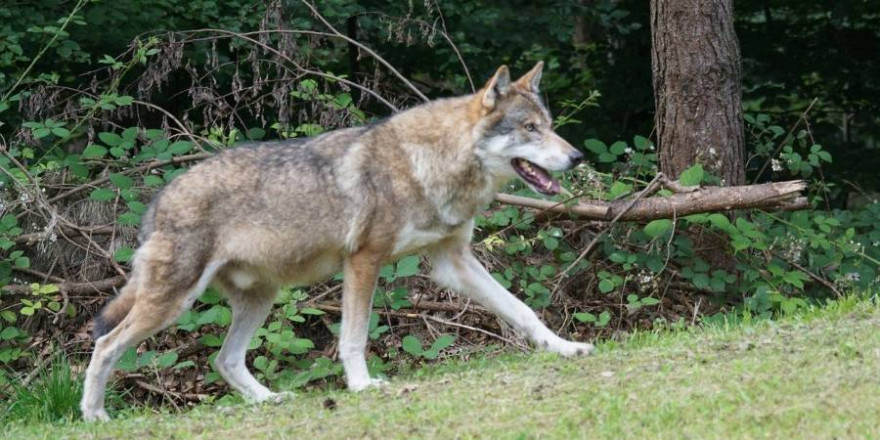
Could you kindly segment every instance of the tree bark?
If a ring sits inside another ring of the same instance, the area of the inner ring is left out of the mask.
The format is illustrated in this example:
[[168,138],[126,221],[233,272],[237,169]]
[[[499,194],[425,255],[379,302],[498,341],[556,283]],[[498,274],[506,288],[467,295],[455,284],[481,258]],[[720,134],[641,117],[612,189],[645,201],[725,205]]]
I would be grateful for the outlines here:
[[652,61],[656,111],[656,125],[661,171],[675,179],[690,166],[699,163],[708,171],[720,178],[723,186],[744,184],[744,131],[741,102],[741,58],[733,21],[733,0],[651,0]]

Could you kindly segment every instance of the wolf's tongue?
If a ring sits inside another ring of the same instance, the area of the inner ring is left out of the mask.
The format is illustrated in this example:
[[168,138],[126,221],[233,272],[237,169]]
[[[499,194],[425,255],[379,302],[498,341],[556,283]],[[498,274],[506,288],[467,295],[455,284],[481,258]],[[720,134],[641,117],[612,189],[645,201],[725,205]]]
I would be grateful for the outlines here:
[[539,166],[524,159],[518,158],[512,160],[512,165],[515,171],[531,186],[538,192],[548,195],[554,195],[560,193],[560,186],[558,182],[550,176],[548,172]]

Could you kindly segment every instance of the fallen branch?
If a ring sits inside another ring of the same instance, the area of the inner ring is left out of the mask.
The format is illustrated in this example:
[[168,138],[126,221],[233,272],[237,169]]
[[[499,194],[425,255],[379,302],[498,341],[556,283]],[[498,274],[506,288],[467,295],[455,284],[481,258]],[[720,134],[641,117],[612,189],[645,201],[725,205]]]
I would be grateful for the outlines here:
[[[108,292],[115,288],[120,287],[125,283],[126,279],[122,276],[118,276],[92,282],[68,282],[55,284],[59,290],[67,294],[80,294]],[[30,294],[32,290],[30,285],[5,285],[0,290],[3,294]]]
[[720,212],[745,209],[782,210],[794,210],[805,209],[809,207],[807,199],[799,195],[806,187],[806,181],[789,181],[754,185],[727,187],[704,187],[693,191],[677,193],[667,197],[653,197],[636,200],[630,207],[631,201],[627,199],[609,202],[599,201],[581,201],[567,207],[564,203],[498,193],[495,199],[501,203],[575,215],[583,219],[605,221],[610,221],[620,215],[619,221],[648,221],[658,219],[680,217],[700,213]]

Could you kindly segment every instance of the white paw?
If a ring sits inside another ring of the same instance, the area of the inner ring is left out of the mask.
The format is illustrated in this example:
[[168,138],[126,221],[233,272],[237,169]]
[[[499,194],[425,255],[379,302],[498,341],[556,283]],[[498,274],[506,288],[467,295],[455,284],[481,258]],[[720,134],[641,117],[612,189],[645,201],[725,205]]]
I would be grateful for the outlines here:
[[83,409],[82,411],[83,419],[88,422],[106,422],[110,420],[109,416],[103,408],[97,409]]
[[372,388],[380,388],[385,386],[389,383],[386,380],[377,378],[368,378],[367,380],[357,381],[352,381],[348,383],[348,387],[349,391],[358,392],[366,390]]
[[295,396],[295,393],[287,391],[275,393],[276,392],[270,392],[256,396],[251,397],[249,400],[254,403],[258,403],[279,404],[293,400]]
[[263,402],[274,404],[279,404],[290,401],[294,400],[295,396],[294,392],[285,391],[271,394]]
[[543,345],[544,349],[551,352],[558,353],[563,356],[569,357],[574,356],[582,356],[589,355],[595,348],[592,344],[569,341],[562,339],[549,341]]

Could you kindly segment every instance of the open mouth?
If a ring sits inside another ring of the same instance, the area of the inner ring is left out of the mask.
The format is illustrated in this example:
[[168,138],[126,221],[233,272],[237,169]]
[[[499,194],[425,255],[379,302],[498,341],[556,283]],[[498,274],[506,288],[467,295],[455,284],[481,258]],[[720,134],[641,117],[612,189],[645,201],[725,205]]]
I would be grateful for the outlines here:
[[514,158],[511,162],[514,169],[524,181],[532,187],[536,191],[543,194],[552,196],[560,193],[561,187],[558,181],[551,177],[548,171],[533,163],[521,158]]

